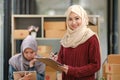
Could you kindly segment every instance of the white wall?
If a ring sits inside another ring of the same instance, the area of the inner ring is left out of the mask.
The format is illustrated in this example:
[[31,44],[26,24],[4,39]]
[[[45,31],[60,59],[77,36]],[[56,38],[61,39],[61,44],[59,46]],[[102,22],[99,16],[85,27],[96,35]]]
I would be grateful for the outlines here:
[[0,70],[0,80],[3,80],[3,19],[2,21],[3,17],[0,13],[0,65],[1,63]]
[[3,80],[3,0],[0,0],[0,65],[1,63],[0,70],[0,80]]

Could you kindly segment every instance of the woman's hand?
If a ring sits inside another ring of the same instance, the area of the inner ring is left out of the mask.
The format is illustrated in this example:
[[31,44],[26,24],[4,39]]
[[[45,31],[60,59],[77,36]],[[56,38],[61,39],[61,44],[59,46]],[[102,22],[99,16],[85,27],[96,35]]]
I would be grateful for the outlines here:
[[64,66],[60,66],[61,70],[65,72],[67,75],[68,69],[68,65],[62,65]]
[[32,74],[30,73],[24,76],[24,80],[32,80]]
[[67,75],[68,69],[68,65],[63,65],[64,71]]
[[29,74],[25,74],[24,77],[23,77],[20,79],[18,80],[32,80],[32,74],[30,72]]
[[58,55],[53,53],[52,51],[50,54],[50,58],[56,61],[57,61],[58,57]]
[[29,63],[29,67],[33,67],[35,63],[37,60],[36,59],[32,59]]

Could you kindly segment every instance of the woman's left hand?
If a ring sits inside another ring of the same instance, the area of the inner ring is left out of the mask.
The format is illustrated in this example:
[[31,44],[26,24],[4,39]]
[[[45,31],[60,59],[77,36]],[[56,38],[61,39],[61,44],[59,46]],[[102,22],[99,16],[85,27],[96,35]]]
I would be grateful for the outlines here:
[[67,74],[68,70],[68,65],[63,65],[62,67],[63,71]]
[[30,73],[26,75],[25,73],[24,77],[20,80],[32,80],[32,74]]

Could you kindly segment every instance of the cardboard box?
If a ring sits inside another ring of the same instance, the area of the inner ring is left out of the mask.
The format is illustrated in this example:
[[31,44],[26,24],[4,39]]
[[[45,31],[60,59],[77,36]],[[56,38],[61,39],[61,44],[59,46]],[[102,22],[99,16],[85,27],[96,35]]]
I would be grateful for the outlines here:
[[44,29],[46,30],[50,30],[48,29],[53,30],[66,30],[66,25],[65,21],[45,21],[44,24]]
[[37,54],[43,57],[50,58],[50,54],[48,53],[39,53]]
[[52,50],[52,47],[51,46],[43,45],[39,45],[38,48],[38,54],[44,57],[50,57],[50,54]]
[[108,63],[113,64],[120,64],[120,54],[112,54],[108,55]]
[[52,50],[52,46],[44,45],[39,45],[38,48],[38,53],[50,53]]
[[19,29],[21,30],[14,30],[13,35],[15,40],[16,39],[23,39],[29,35],[29,31],[27,30],[23,30]]
[[98,27],[96,26],[88,26],[88,28],[89,28],[93,31],[98,34]]
[[107,80],[120,80],[120,74],[107,74]]
[[45,30],[45,37],[48,38],[62,38],[66,32],[66,30]]
[[120,64],[111,64],[107,63],[105,66],[105,72],[109,74],[120,74]]
[[54,69],[48,66],[46,66],[45,76],[45,80],[56,80],[57,78],[57,71]]

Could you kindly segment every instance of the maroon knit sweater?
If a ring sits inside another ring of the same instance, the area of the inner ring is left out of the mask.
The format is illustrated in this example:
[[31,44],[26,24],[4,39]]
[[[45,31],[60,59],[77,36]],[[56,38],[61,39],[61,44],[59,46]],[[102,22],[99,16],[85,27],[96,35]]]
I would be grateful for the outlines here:
[[62,46],[61,47],[60,51],[58,55],[58,62],[63,63],[61,64],[65,64],[69,66],[68,72],[67,74],[63,73],[62,76],[62,80],[95,80],[95,72],[97,72],[100,68],[101,61],[100,56],[100,49],[98,40],[96,36],[94,34],[92,37],[88,39],[85,43],[79,45],[75,48],[70,48],[72,47],[66,48]]

